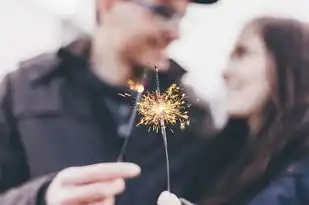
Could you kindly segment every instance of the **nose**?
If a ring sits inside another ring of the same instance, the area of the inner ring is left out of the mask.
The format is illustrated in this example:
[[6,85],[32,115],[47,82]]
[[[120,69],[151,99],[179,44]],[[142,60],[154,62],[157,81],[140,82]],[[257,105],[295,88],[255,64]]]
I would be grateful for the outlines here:
[[228,82],[230,78],[231,75],[230,70],[229,68],[225,68],[222,73],[222,77],[225,82]]

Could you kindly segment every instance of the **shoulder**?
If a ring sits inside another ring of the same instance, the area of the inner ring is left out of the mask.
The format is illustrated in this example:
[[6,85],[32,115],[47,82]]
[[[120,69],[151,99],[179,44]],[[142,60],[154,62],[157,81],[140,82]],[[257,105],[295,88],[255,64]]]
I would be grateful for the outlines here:
[[60,93],[62,84],[62,81],[53,78],[61,66],[61,62],[56,53],[48,53],[46,54],[42,54],[38,56],[20,63],[20,65],[18,69],[7,74],[1,84],[1,96],[0,102],[10,107],[12,113],[16,118],[27,115],[48,110],[54,110],[58,109]]
[[18,69],[8,74],[8,78],[12,79],[13,80],[17,78],[17,82],[21,80],[21,78],[33,82],[38,80],[50,74],[58,68],[60,64],[60,59],[57,55],[56,53],[44,53],[32,58],[25,61],[21,62]]
[[309,193],[309,156],[306,156],[301,159],[292,163],[286,167],[280,175],[275,179],[260,193],[248,204],[250,205],[279,205],[292,204],[294,205],[309,204],[309,197],[307,193]]
[[15,86],[22,87],[24,87],[26,83],[27,84],[38,79],[44,75],[56,69],[58,62],[56,54],[55,54],[49,53],[51,54],[42,54],[35,57],[31,59],[21,62],[18,69],[7,73],[1,81],[0,92],[0,96],[1,102]]

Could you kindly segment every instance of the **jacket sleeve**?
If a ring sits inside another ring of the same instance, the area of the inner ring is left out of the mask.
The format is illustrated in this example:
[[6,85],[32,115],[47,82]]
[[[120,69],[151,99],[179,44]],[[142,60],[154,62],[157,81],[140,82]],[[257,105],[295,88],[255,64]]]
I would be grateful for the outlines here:
[[22,143],[18,137],[17,129],[15,129],[15,122],[13,119],[11,111],[10,94],[11,93],[10,88],[9,76],[8,74],[0,84],[0,205],[37,205],[38,195],[42,187],[52,180],[52,176],[46,176],[29,182],[29,178],[27,162],[23,149]]
[[308,175],[301,175],[295,176],[289,175],[291,176],[286,176],[282,177],[275,181],[271,184],[253,199],[248,205],[300,205],[309,204],[309,198],[308,194],[309,188],[309,179]]

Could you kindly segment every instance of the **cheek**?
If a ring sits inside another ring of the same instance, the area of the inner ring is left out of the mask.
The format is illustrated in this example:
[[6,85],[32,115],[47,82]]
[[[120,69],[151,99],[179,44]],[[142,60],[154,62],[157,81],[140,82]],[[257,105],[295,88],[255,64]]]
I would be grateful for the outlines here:
[[242,89],[238,91],[234,91],[230,93],[227,97],[227,109],[230,115],[233,115],[247,117],[251,115],[253,113],[259,112],[261,110],[268,98],[270,91],[268,84],[265,82],[251,82],[251,83],[247,85]]
[[138,26],[136,26],[126,33],[124,33],[126,44],[126,45],[132,49],[131,52],[138,52],[143,53],[152,48],[157,44],[158,39],[158,32],[151,28],[141,28]]
[[156,32],[153,25],[149,23],[149,19],[141,18],[144,16],[140,15],[139,17],[127,17],[127,20],[125,21],[120,22],[116,29],[117,31],[116,35],[121,39],[121,43],[123,44],[123,47],[128,47],[132,49],[130,52],[134,52],[135,49],[137,51],[144,48],[150,45],[152,40],[151,40],[155,34]]
[[240,85],[239,89],[231,90],[233,91],[228,91],[227,98],[227,110],[231,116],[232,115],[246,117],[247,117],[253,113],[259,112],[261,110],[268,98],[271,90],[270,81],[268,78],[267,70],[263,66],[259,67],[254,67],[251,63],[251,68],[249,67],[244,68],[243,72],[238,73],[238,78]]
[[151,34],[144,33],[146,34],[141,35],[141,33],[137,33],[139,34],[134,35],[130,38],[126,39],[125,46],[123,46],[125,50],[125,54],[128,56],[135,58],[143,58],[153,54],[153,53],[155,42],[151,37]]
[[126,50],[127,55],[131,56],[133,55],[140,58],[150,58],[157,54],[157,53],[163,49],[163,48],[160,47],[160,33],[157,31],[149,29],[142,29],[138,31],[136,30],[133,34],[132,32],[130,38],[126,38],[126,46],[124,46],[127,51]]

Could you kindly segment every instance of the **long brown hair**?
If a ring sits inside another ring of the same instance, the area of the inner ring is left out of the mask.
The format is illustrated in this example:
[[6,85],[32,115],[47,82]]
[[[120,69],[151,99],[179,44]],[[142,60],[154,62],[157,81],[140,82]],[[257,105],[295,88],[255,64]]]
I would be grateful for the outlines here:
[[[268,184],[270,179],[280,172],[288,163],[302,157],[309,147],[308,141],[309,137],[309,117],[308,113],[309,103],[309,34],[307,30],[306,25],[296,20],[282,18],[264,17],[255,20],[248,24],[248,26],[253,26],[262,38],[269,52],[275,61],[275,68],[273,72],[274,86],[271,96],[264,109],[265,119],[261,129],[255,138],[248,140],[244,139],[242,149],[231,145],[228,149],[235,152],[235,158],[229,163],[217,182],[214,191],[207,195],[204,205],[243,204],[249,201]],[[231,119],[227,126],[222,133],[222,137],[233,138],[236,136],[227,136],[235,129],[235,120]],[[247,130],[246,120],[237,120],[238,129]],[[219,148],[219,152],[226,151]],[[220,141],[224,144],[224,139]]]

